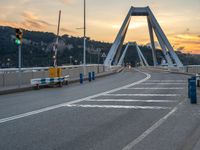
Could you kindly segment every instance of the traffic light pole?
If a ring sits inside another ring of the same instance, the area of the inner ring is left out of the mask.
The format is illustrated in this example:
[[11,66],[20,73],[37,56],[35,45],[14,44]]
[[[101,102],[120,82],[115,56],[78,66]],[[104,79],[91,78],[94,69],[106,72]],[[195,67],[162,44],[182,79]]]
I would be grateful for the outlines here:
[[21,45],[22,44],[18,45],[18,79],[19,77],[18,82],[18,86],[21,87]]

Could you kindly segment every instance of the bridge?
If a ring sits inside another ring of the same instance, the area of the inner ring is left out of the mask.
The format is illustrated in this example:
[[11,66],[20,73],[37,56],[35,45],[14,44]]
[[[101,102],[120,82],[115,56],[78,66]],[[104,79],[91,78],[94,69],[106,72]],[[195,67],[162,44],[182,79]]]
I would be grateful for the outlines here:
[[[11,90],[10,94],[6,94],[0,95],[0,149],[5,150],[20,150],[24,149],[33,150],[53,150],[57,149],[82,150],[153,150],[157,149],[168,150],[198,150],[200,146],[200,118],[199,105],[191,105],[188,96],[188,79],[192,76],[200,72],[200,66],[183,66],[168,40],[151,11],[149,7],[141,8],[131,8],[108,54],[104,64],[100,65],[97,64],[84,66],[62,66],[63,74],[70,74],[70,85],[59,88],[46,88],[39,90],[30,90],[30,78],[43,78],[48,76],[48,67],[32,68],[23,68],[21,74],[22,79],[21,83],[21,87],[18,87],[18,76],[19,72],[15,69],[0,69],[0,88],[2,92]],[[150,33],[152,48],[152,55],[154,62],[154,66],[150,66],[136,42],[129,42],[124,50],[122,47],[131,16],[139,16],[147,16],[149,24]],[[123,62],[129,46],[136,46],[141,66],[134,68],[123,67]],[[153,29],[158,37],[167,64],[163,66],[157,62],[153,37]],[[83,67],[86,67],[86,73],[95,72],[97,79],[89,83],[86,76],[83,84],[79,84],[79,76],[83,71]],[[199,99],[200,92],[199,87],[197,90]],[[21,89],[20,93],[17,89]]]

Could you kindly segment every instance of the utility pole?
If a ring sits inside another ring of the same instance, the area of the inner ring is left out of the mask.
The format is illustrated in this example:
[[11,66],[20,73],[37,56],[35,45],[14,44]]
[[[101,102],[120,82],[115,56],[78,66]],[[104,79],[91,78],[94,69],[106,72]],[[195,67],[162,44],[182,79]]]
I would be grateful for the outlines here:
[[53,60],[54,58],[54,67],[57,67],[57,55],[59,40],[59,35],[60,27],[61,13],[61,9],[59,12],[58,26],[57,31],[57,35],[56,42],[54,46],[54,53],[55,51],[54,55]]
[[84,0],[84,42],[83,46],[84,44],[83,53],[83,63],[84,71],[84,75],[86,75],[86,0]]

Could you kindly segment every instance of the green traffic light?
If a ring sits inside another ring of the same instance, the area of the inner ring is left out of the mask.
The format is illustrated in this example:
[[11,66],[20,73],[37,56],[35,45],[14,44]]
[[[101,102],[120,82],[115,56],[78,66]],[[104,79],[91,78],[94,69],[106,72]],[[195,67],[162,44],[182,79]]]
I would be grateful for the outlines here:
[[16,39],[15,42],[17,45],[20,45],[21,43],[22,42],[18,39]]

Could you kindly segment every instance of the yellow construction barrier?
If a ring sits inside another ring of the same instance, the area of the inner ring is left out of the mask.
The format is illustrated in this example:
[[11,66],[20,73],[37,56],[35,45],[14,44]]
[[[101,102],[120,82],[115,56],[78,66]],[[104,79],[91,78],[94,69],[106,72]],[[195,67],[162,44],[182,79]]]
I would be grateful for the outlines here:
[[49,78],[63,77],[62,76],[62,69],[60,68],[49,68]]

